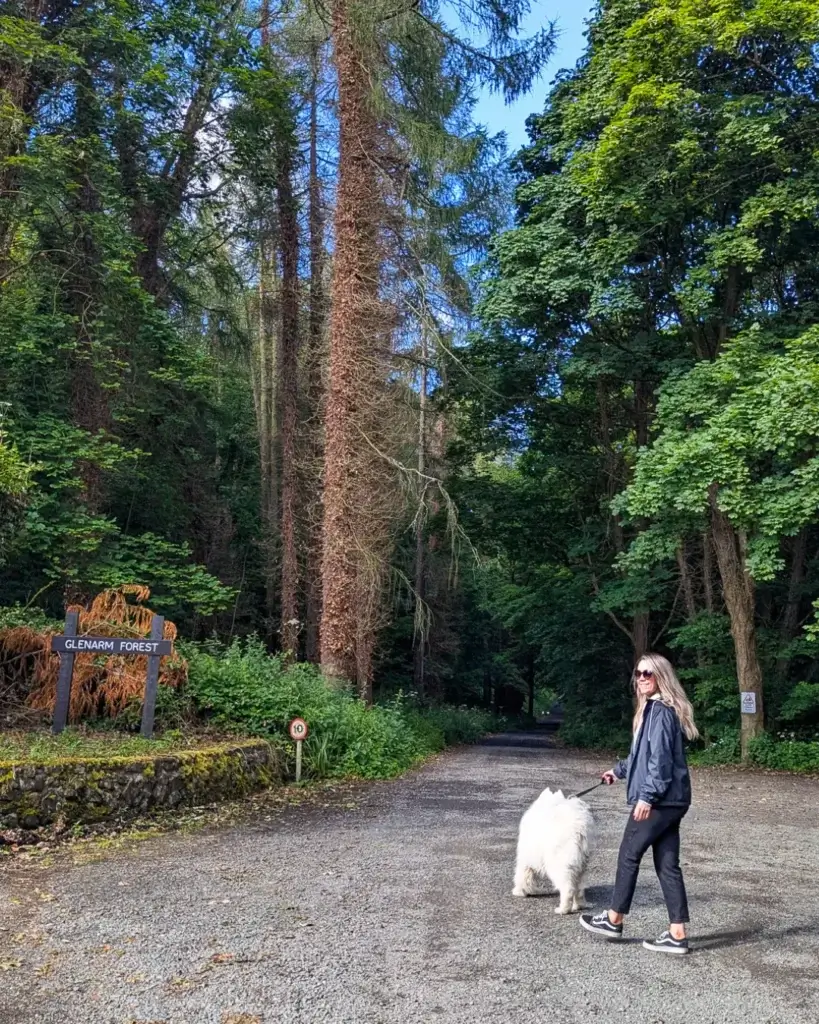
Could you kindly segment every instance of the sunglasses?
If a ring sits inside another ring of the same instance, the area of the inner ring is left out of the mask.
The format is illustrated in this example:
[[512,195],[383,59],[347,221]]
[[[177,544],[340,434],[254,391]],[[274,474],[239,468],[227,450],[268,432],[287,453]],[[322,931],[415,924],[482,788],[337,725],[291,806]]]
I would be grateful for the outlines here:
[[649,679],[654,678],[654,671],[649,669],[635,669],[634,676],[638,679]]

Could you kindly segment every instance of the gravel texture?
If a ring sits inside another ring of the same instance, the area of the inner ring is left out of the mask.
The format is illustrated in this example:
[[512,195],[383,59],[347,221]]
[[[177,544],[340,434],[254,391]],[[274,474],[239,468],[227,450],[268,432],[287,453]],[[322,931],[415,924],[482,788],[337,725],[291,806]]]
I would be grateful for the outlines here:
[[[555,897],[520,900],[510,896],[517,823],[523,809],[545,785],[575,791],[589,785],[606,763],[550,748],[544,736],[514,733],[446,756],[401,780],[367,787],[341,807],[290,807],[272,823],[262,822],[187,836],[163,836],[86,866],[6,870],[0,878],[0,1023],[7,1024],[249,1024],[336,1022],[383,1024],[628,1021],[633,1024],[816,1024],[819,1004],[819,782],[794,777],[729,771],[695,772],[695,805],[683,826],[683,860],[692,908],[695,952],[687,958],[662,957],[643,950],[638,941],[664,927],[664,908],[650,862],[646,862],[624,944],[607,944],[581,931],[576,918],[554,916]],[[607,900],[625,810],[623,786],[590,795],[601,835],[588,880],[590,900],[601,907]]]

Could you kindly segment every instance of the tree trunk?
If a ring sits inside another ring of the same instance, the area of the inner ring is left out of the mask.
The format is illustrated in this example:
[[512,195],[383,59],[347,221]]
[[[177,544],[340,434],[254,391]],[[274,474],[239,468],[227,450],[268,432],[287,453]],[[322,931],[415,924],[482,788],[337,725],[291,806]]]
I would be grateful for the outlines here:
[[297,446],[298,414],[299,296],[298,266],[299,262],[299,232],[296,201],[293,192],[292,179],[293,159],[291,138],[279,141],[277,180],[279,231],[282,274],[281,303],[281,354],[280,377],[281,399],[281,452],[282,464],[281,499],[281,641],[284,654],[294,659],[298,659],[300,634],[299,565],[296,522],[299,487]]
[[320,497],[323,466],[322,424],[324,399],[323,375],[325,327],[326,319],[324,227],[321,186],[318,165],[318,91],[320,76],[319,50],[316,45],[311,56],[311,69],[308,216],[310,243],[310,276],[309,315],[306,363],[307,420],[305,462],[306,603],[306,623],[305,652],[308,662],[319,661],[319,634],[322,589],[321,572],[322,550],[322,530]]
[[492,710],[492,670],[491,653],[488,635],[488,629],[483,631],[482,642],[483,663],[482,682],[482,697],[483,707],[487,710]]
[[635,665],[643,655],[649,652],[650,613],[647,611],[638,613],[633,616],[631,633],[634,650]]
[[707,529],[702,536],[703,562],[703,590],[706,610],[712,615],[715,608],[713,585],[713,543],[710,529]]
[[734,643],[740,693],[753,695],[755,706],[753,713],[741,713],[741,748],[743,761],[748,761],[750,741],[764,731],[764,715],[762,674],[758,656],[755,627],[755,585],[745,566],[745,536],[736,530],[717,504],[717,488],[714,484],[710,493],[712,536]]
[[372,643],[361,620],[372,615],[372,601],[367,599],[362,550],[366,545],[362,520],[366,515],[366,503],[378,496],[370,493],[368,466],[374,456],[367,444],[367,404],[383,384],[378,378],[375,348],[378,332],[380,202],[375,161],[377,132],[369,101],[369,78],[363,56],[358,52],[346,0],[335,0],[333,7],[333,31],[338,88],[339,150],[332,307],[330,322],[329,387],[325,419],[324,538],[322,572],[321,665],[328,677],[358,680],[365,699],[371,688]]
[[684,540],[678,548],[676,554],[678,566],[680,574],[682,589],[687,618],[689,622],[693,621],[697,615],[697,611],[695,595],[690,571],[688,566]]
[[[793,540],[791,556],[792,558],[787,601],[781,625],[781,642],[784,647],[798,635],[803,583],[804,585],[808,534],[807,526]],[[787,677],[790,661],[790,657],[782,656],[776,660],[775,675],[778,682],[784,682]]]
[[528,710],[528,715],[530,719],[534,718],[535,687],[536,675],[536,659],[534,651],[530,649],[527,656],[527,670],[526,674],[527,678],[528,702],[527,706]]
[[423,483],[426,473],[426,425],[428,370],[427,366],[428,350],[426,334],[424,332],[422,339],[419,398],[418,441],[417,466],[422,490],[415,525],[415,597],[416,607],[414,619],[414,687],[420,697],[424,697],[426,686],[426,661],[428,641],[428,629],[426,603],[426,544],[424,506],[426,490]]
[[273,640],[277,591],[277,576],[279,537],[278,508],[279,504],[278,413],[277,390],[278,336],[277,282],[272,232],[266,224],[262,230],[260,241],[259,324],[256,351],[258,390],[258,423],[260,454],[262,543],[265,567],[265,606],[266,634],[269,642]]
[[[31,66],[28,62],[0,54],[0,85],[3,102],[0,112],[0,274],[4,278],[7,272],[17,224],[19,172],[14,160],[24,154],[30,129],[29,117],[38,92],[32,85]],[[44,17],[43,5],[35,0],[25,0],[8,13],[35,25]]]
[[[66,202],[67,208],[76,218],[74,225],[74,250],[66,267],[65,279],[70,293],[70,302],[76,325],[71,367],[71,407],[73,423],[93,437],[111,431],[112,419],[109,396],[116,388],[105,388],[114,382],[111,367],[113,355],[95,336],[92,325],[96,318],[97,293],[101,255],[91,224],[101,214],[102,205],[97,186],[93,158],[81,150],[75,165],[75,189]],[[83,67],[76,75],[77,99],[76,131],[79,138],[93,138],[100,130],[101,116],[94,87],[93,69]],[[92,513],[102,512],[104,500],[104,476],[100,462],[80,459],[78,466],[84,506]]]

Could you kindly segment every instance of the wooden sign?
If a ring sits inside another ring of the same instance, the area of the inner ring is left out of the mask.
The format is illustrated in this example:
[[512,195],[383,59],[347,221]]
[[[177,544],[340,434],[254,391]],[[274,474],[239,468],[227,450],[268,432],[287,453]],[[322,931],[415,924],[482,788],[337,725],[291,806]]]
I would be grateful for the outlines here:
[[150,640],[130,638],[95,637],[91,636],[75,637],[62,635],[53,637],[51,643],[51,650],[56,652],[89,653],[96,653],[108,655],[143,655],[166,656],[173,654],[173,643],[169,640]]
[[146,682],[144,695],[141,734],[144,738],[152,738],[153,732],[160,659],[173,653],[173,641],[163,639],[164,629],[164,618],[157,615],[153,616],[150,638],[81,636],[77,635],[79,619],[78,611],[69,611],[66,616],[64,634],[51,639],[51,650],[60,654],[60,666],[52,728],[53,734],[60,734],[67,724],[75,656],[79,654],[97,654],[109,656],[145,656],[147,660]]

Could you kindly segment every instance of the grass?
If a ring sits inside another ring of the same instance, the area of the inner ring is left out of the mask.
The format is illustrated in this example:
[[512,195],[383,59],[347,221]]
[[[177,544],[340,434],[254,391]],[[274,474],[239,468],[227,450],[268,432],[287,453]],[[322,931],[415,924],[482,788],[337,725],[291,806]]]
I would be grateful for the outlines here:
[[32,762],[46,764],[72,759],[154,756],[165,753],[201,748],[225,739],[221,737],[197,735],[184,735],[178,732],[168,732],[155,739],[147,740],[135,735],[107,730],[97,731],[81,728],[69,728],[57,736],[43,732],[14,732],[0,733],[0,762]]

